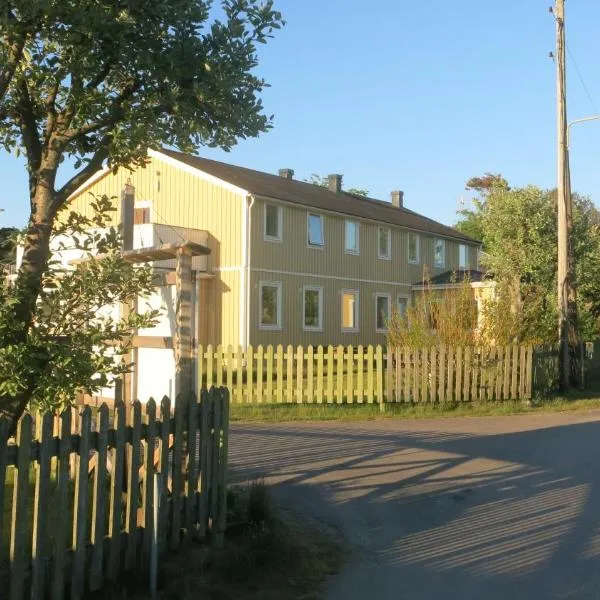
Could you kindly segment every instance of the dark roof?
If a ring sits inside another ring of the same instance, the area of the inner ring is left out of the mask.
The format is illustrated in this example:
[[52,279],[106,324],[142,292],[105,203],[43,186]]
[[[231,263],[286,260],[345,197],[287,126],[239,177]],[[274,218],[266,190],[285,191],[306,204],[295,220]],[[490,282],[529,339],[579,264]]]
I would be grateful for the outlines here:
[[453,284],[460,283],[467,280],[473,283],[477,282],[481,282],[490,278],[485,272],[471,269],[459,269],[455,271],[449,270],[428,279],[420,280],[412,285],[434,285]]
[[161,152],[170,157],[225,181],[258,196],[280,200],[314,208],[377,221],[384,223],[458,239],[473,243],[481,243],[453,228],[444,225],[405,208],[397,208],[388,202],[367,198],[346,192],[334,192],[324,187],[279,176],[182,153],[164,148]]

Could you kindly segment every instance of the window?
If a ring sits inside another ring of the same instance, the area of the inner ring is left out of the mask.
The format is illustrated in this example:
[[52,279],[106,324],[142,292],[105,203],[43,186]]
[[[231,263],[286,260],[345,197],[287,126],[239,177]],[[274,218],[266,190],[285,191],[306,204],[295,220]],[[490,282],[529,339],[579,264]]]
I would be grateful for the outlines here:
[[342,290],[342,304],[341,308],[342,312],[342,330],[349,331],[358,331],[358,291],[354,290]]
[[434,239],[434,267],[445,267],[445,241],[441,239]]
[[412,264],[419,264],[420,260],[420,239],[418,234],[414,233],[409,233],[408,240],[408,262]]
[[359,254],[359,224],[356,222],[347,220],[345,223],[345,252],[351,254]]
[[408,297],[399,295],[397,297],[397,304],[396,308],[399,317],[404,318],[406,317],[408,305]]
[[261,282],[259,285],[259,327],[263,329],[281,329],[281,283],[277,282]]
[[321,287],[305,286],[303,289],[303,328],[306,330],[322,330],[323,322],[322,323],[323,305],[323,296]]
[[307,226],[308,230],[308,242],[309,246],[320,247],[324,246],[323,220],[323,216],[309,213],[308,216],[308,222]]
[[378,257],[381,259],[391,259],[391,232],[389,228],[379,227],[378,230]]
[[466,269],[468,264],[468,248],[469,247],[464,244],[460,244],[459,247],[459,268]]
[[264,239],[268,241],[282,241],[282,207],[270,204],[265,204],[264,221]]
[[379,332],[387,332],[388,323],[390,318],[390,294],[376,294],[376,330]]
[[134,225],[147,224],[151,223],[151,205],[150,201],[146,200],[139,200],[135,202],[134,209]]

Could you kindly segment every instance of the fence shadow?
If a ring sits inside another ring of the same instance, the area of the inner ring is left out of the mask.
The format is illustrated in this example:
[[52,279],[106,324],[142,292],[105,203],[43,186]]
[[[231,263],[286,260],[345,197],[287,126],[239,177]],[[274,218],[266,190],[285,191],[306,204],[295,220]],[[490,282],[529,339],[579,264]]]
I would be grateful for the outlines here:
[[[600,421],[589,421],[548,427],[562,417],[540,419],[544,428],[524,428],[526,421],[518,419],[445,421],[440,424],[395,422],[263,426],[240,425],[233,427],[231,465],[237,478],[267,476],[280,501],[340,529],[357,549],[357,560],[332,587],[332,598],[352,598],[360,587],[376,598],[416,597],[425,598],[451,597],[532,598],[595,597],[600,591],[600,474],[595,461],[600,449]],[[490,431],[492,422],[500,422],[505,432]]]

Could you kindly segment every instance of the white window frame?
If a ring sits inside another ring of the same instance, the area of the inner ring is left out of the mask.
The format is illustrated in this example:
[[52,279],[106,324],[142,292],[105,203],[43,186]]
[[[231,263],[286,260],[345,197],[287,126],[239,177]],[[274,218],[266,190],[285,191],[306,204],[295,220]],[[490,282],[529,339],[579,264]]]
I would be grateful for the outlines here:
[[[420,254],[421,242],[420,235],[417,233],[409,232],[407,239],[407,255],[409,264],[416,264],[416,265],[420,264]],[[411,236],[414,236],[416,239],[416,258],[411,260],[410,253],[410,244]]]
[[[391,229],[387,227],[378,227],[377,246],[378,259],[391,260],[392,250],[391,248],[392,244],[392,240]],[[387,256],[382,254],[381,253],[380,236],[383,231],[387,232],[388,244],[387,250],[388,250]]]
[[391,302],[391,294],[387,293],[383,293],[377,292],[375,295],[375,328],[377,333],[388,333],[388,327],[380,328],[377,326],[378,314],[377,308],[378,306],[378,298],[386,298],[388,303],[388,321],[390,320],[392,307]]
[[[305,285],[307,286],[303,286],[302,297],[302,325],[304,331],[323,331],[323,287],[321,286]],[[307,291],[315,291],[319,293],[318,306],[318,326],[310,326],[306,325],[306,306],[305,299]]]
[[[469,248],[467,244],[459,244],[459,268],[466,269],[468,269],[469,261]],[[461,264],[461,250],[463,250],[464,248],[464,264]]]
[[[259,295],[258,304],[258,325],[261,330],[282,330],[282,283],[274,281],[260,281],[258,291]],[[277,323],[274,325],[262,323],[262,293],[264,287],[272,287],[277,288]]]
[[[324,215],[313,212],[307,212],[307,219],[306,223],[307,227],[307,247],[314,249],[323,249],[325,246],[325,244]],[[315,244],[310,242],[310,216],[314,216],[319,218],[321,222],[321,227],[323,243],[321,244]]]
[[399,301],[402,300],[406,300],[406,309],[407,311],[410,305],[410,296],[404,293],[398,293],[396,297],[396,310],[399,316],[403,316],[400,314],[399,305]]
[[[342,289],[340,295],[340,309],[341,325],[341,329],[343,333],[355,333],[360,331],[360,325],[359,321],[360,317],[360,295],[359,290],[355,289]],[[350,328],[344,327],[343,320],[343,311],[344,313],[343,300],[344,294],[353,294],[355,298],[354,319],[354,327]]]
[[[346,219],[344,225],[344,250],[346,254],[355,255],[360,255],[360,224],[357,220]],[[347,233],[347,229],[348,225],[354,225],[356,233],[356,249],[348,248],[347,244],[348,240]]]
[[[264,206],[263,232],[263,236],[265,241],[280,243],[282,242],[282,237],[283,233],[282,229],[283,225],[283,207],[273,203],[265,203]],[[268,207],[273,207],[277,209],[277,218],[278,236],[272,236],[267,234],[267,211]]]
[[[434,238],[434,268],[445,268],[446,264],[446,241],[442,238]],[[441,262],[437,262],[436,257],[436,246],[439,241],[442,245],[442,258]]]

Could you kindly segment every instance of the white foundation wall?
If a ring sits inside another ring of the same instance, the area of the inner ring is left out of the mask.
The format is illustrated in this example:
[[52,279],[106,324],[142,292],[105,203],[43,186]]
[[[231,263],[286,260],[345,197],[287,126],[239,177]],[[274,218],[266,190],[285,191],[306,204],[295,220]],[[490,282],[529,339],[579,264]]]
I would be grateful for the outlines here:
[[137,397],[142,403],[146,403],[151,396],[158,404],[165,395],[172,399],[175,383],[175,362],[173,350],[169,349],[139,348],[137,353],[138,355],[137,374]]

